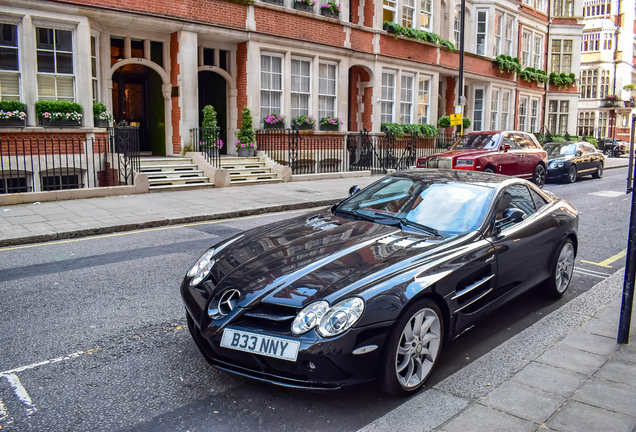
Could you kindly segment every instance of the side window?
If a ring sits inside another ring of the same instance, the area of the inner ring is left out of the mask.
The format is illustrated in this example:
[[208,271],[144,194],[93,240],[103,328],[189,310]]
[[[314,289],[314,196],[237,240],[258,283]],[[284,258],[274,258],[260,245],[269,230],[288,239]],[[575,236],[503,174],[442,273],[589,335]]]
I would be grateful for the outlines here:
[[510,135],[512,135],[512,139],[515,143],[515,149],[519,150],[523,150],[526,149],[526,142],[525,138],[523,134],[517,133],[513,134]]
[[517,149],[517,145],[515,141],[514,140],[513,134],[506,134],[502,139],[502,144],[501,148],[503,151],[503,146],[505,145],[509,145],[511,150]]
[[539,210],[543,207],[549,203],[538,193],[534,190],[530,188],[531,195],[533,199],[536,209]]
[[585,155],[589,153],[588,149],[584,146],[584,145],[581,144],[577,145],[577,151],[581,151],[582,155]]
[[584,146],[590,154],[596,153],[596,148],[589,144],[584,144]]
[[535,143],[533,139],[530,135],[526,134],[524,134],[525,138],[526,146],[527,149],[537,149],[537,145]]
[[509,208],[516,208],[521,210],[526,213],[526,217],[536,213],[536,208],[534,202],[527,187],[523,185],[513,185],[504,189],[498,204],[496,216],[497,219],[502,219],[504,211]]

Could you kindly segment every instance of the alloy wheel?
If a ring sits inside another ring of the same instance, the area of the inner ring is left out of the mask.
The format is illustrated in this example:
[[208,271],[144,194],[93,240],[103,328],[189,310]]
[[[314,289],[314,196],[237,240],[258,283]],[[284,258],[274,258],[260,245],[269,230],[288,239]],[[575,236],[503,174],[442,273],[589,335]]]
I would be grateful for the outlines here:
[[559,293],[563,293],[569,285],[573,271],[574,257],[574,250],[573,245],[569,242],[564,244],[559,255],[556,267],[555,276],[555,287]]
[[534,183],[541,188],[543,187],[545,183],[546,173],[545,168],[541,165],[537,165],[536,169],[535,167]]
[[575,166],[571,166],[569,170],[568,177],[569,175],[569,181],[570,183],[574,183],[576,180],[577,174],[577,170]]
[[431,370],[440,351],[441,333],[441,327],[440,318],[434,310],[429,308],[424,308],[415,313],[407,323],[401,335],[395,361],[395,370],[400,385],[405,389],[416,387],[424,381]]

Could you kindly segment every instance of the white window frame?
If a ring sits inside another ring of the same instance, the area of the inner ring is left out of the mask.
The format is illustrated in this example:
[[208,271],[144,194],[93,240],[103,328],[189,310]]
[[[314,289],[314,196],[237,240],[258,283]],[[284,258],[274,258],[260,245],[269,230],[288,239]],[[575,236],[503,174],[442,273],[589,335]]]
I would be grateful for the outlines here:
[[536,10],[540,11],[545,13],[546,11],[547,1],[545,0],[536,0]]
[[17,86],[18,94],[10,94],[8,93],[4,94],[0,92],[0,101],[7,100],[15,100],[22,101],[21,76],[21,36],[21,24],[16,22],[11,22],[11,20],[7,20],[1,19],[1,23],[3,24],[15,26],[16,28],[17,47],[3,46],[3,47],[17,50],[17,70],[0,70],[0,75],[17,75]]
[[521,63],[523,67],[531,67],[530,61],[531,57],[532,43],[531,44],[532,38],[532,31],[522,30],[521,47]]
[[[76,72],[77,74],[76,33],[75,29],[70,29],[65,26],[58,27],[51,25],[34,25],[35,34],[34,43],[35,51],[37,86],[37,90],[38,100],[62,100],[70,102],[75,102],[77,93],[76,84],[77,86]],[[56,30],[71,32],[71,47],[73,74],[63,73],[57,72],[57,53],[70,53],[67,51],[58,50],[55,46]],[[43,52],[52,52],[54,59],[54,72],[42,72],[38,71],[38,66],[37,55],[38,51]],[[53,30],[54,40],[52,50],[37,47],[37,35],[38,29],[48,29]],[[59,96],[58,83],[58,78],[70,78],[72,79],[73,98]],[[41,93],[40,88],[40,77],[52,77],[53,81],[54,95],[46,95]]]
[[[420,29],[426,31],[433,31],[433,17],[434,5],[433,0],[420,0]],[[427,27],[423,25],[423,21],[425,17],[428,17],[429,26]],[[426,10],[427,3],[430,7],[430,10]]]
[[[383,70],[381,76],[380,109],[381,123],[395,123],[395,107],[396,85],[396,78],[397,74],[396,71],[388,70]],[[388,98],[388,89],[392,88],[392,98]],[[385,76],[392,81],[385,84]],[[387,89],[386,99],[385,96],[385,89]],[[386,108],[390,108],[390,112]],[[390,119],[386,118],[390,115]],[[392,86],[387,85],[392,84]]]
[[[561,73],[563,72],[567,74],[571,73],[572,62],[573,56],[573,39],[552,39],[550,44],[551,62],[551,66],[550,71],[556,73]],[[565,51],[565,42],[570,42],[570,51],[568,52]],[[564,62],[564,58],[569,58],[569,66],[565,69]],[[554,43],[559,41],[559,51],[554,50],[555,46]],[[557,62],[554,61],[558,58],[558,67],[554,67]]]
[[[564,135],[567,131],[567,126],[569,118],[569,100],[549,100],[548,103],[548,128],[551,134],[559,134]],[[568,104],[567,109],[563,111],[563,102],[566,102]],[[556,110],[552,108],[556,105]]]
[[[494,17],[493,42],[493,49],[492,53],[493,57],[497,57],[499,55],[503,53],[503,36],[504,31],[503,26],[505,22],[505,14],[497,10],[496,9]],[[499,33],[496,31],[499,30]]]
[[501,89],[497,88],[492,88],[491,91],[490,122],[490,127],[489,129],[493,131],[498,129],[497,128],[499,109],[499,102],[500,97]]
[[[90,54],[91,60],[91,83],[92,97],[93,103],[101,101],[100,94],[100,55],[99,44],[100,40],[98,32],[91,31],[91,36],[90,34],[91,42],[91,50]],[[92,50],[92,41],[93,37],[95,41],[95,55],[93,55]],[[92,71],[93,61],[95,65],[95,76],[93,76],[93,69]]]
[[519,96],[518,119],[518,125],[517,130],[527,132],[528,120],[528,116],[529,96]]
[[[484,130],[484,113],[486,112],[485,108],[486,98],[486,91],[485,87],[473,87],[473,98],[472,121],[472,130],[476,132]],[[481,103],[481,110],[477,110],[478,101],[477,94],[478,90],[482,92]],[[479,128],[477,128],[477,119],[476,112],[481,112]]]
[[403,27],[414,28],[415,26],[415,21],[416,9],[415,5],[417,0],[402,0],[402,9],[401,22]]
[[[395,22],[397,18],[398,2],[398,0],[383,0],[383,21],[388,21]],[[393,19],[391,20],[386,20],[385,16],[387,12],[387,11],[393,14]]]
[[[488,51],[487,49],[488,17],[488,9],[477,9],[477,20],[475,29],[476,31],[476,38],[475,53],[478,55],[483,55],[485,56]],[[480,43],[479,45],[480,34],[483,38],[483,48],[480,53]],[[479,15],[483,13],[485,16],[485,21],[479,21]],[[479,32],[480,23],[484,22],[483,23],[484,32]]]
[[515,17],[512,15],[506,14],[505,17],[504,38],[505,42],[504,53],[507,55],[512,56],[513,53],[515,29]]
[[509,126],[509,119],[511,100],[511,90],[501,90],[501,109],[500,130],[507,130]]
[[[284,69],[284,57],[282,54],[266,52],[261,52],[260,54],[259,97],[259,106],[261,118],[261,123],[267,114],[275,114],[282,115],[284,111],[284,75],[283,77]],[[272,89],[271,86],[271,75],[277,74],[271,70],[271,60],[270,62],[270,71],[264,73],[270,74],[270,87],[266,88],[263,87],[263,78],[262,59],[263,57],[278,58],[281,63],[281,70],[280,74],[281,86],[280,90]],[[270,104],[266,106],[263,105],[263,92],[274,93],[279,93],[280,107],[275,107],[273,111],[270,97]],[[268,111],[267,112],[263,111],[265,107]]]
[[[318,121],[324,117],[337,117],[337,109],[338,79],[338,63],[323,60],[319,60],[319,82],[318,115]],[[320,81],[325,80],[329,81],[329,78],[322,78],[320,75],[320,65],[327,65],[327,72],[330,67],[334,67],[335,71],[334,88],[334,94],[324,93],[320,91]],[[333,111],[331,112],[324,110],[320,110],[320,102],[321,98],[328,98],[333,99]],[[332,115],[323,115],[320,113],[326,113]]]
[[531,98],[530,101],[530,113],[529,111],[530,122],[529,124],[530,128],[529,132],[534,133],[539,132],[539,121],[540,103],[540,99],[536,98]]
[[461,34],[461,8],[457,7],[458,8],[455,8],[454,22],[453,23],[454,27],[453,27],[455,42],[455,46],[457,50],[460,50],[460,46],[461,40],[460,42]]
[[[431,91],[431,87],[432,77],[424,75],[420,75],[418,79],[418,92],[417,115],[417,124],[428,124],[430,120],[430,111]],[[421,113],[420,107],[425,107],[426,116],[422,116]],[[422,83],[426,83],[423,89],[422,87]],[[428,102],[421,102],[424,100],[428,100]]]
[[[312,59],[303,57],[291,56],[291,65],[295,62],[299,62],[299,75],[294,75],[292,71],[294,69],[290,66],[290,118],[293,119],[299,116],[310,116],[312,113]],[[307,108],[301,108],[300,105],[295,106],[294,99],[294,95],[298,95],[298,103],[303,97],[307,97]],[[302,62],[308,63],[309,76],[302,75]],[[309,78],[309,83],[307,91],[302,91],[302,78]],[[299,89],[294,91],[294,86],[292,82],[295,76],[299,77]]]
[[415,81],[415,74],[409,73],[402,73],[400,77],[400,124],[413,124],[414,93]]
[[542,58],[543,60],[543,47],[544,45],[543,40],[543,35],[538,33],[534,33],[533,38],[533,51],[532,55],[533,59],[533,68],[537,70],[542,69],[543,65]]

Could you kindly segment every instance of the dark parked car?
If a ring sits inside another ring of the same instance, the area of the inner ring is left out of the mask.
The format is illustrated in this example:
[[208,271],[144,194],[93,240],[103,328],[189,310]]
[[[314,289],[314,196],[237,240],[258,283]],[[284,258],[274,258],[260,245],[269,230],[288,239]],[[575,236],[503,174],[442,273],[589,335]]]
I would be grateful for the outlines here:
[[544,148],[548,154],[548,179],[564,180],[569,183],[575,182],[578,177],[590,175],[594,178],[602,178],[605,160],[603,153],[599,151],[592,145],[586,142],[554,142],[544,144]]
[[461,170],[481,171],[523,178],[533,181],[538,187],[543,187],[546,178],[547,156],[540,144],[532,134],[514,131],[492,131],[490,132],[474,132],[461,137],[445,152],[419,158],[416,165],[417,168],[445,168]]
[[619,157],[623,155],[627,154],[628,143],[621,142],[621,141],[609,138],[600,139],[598,143],[599,147],[604,154],[609,157]]
[[377,379],[384,390],[392,394],[409,394],[421,387],[438,361],[442,344],[455,338],[483,317],[541,282],[552,296],[561,296],[570,284],[577,247],[578,213],[574,206],[526,181],[493,174],[434,169],[404,171],[385,177],[362,190],[353,186],[349,198],[329,208],[243,232],[210,248],[189,270],[180,287],[190,332],[206,360],[220,369],[251,378],[288,387],[326,390]]

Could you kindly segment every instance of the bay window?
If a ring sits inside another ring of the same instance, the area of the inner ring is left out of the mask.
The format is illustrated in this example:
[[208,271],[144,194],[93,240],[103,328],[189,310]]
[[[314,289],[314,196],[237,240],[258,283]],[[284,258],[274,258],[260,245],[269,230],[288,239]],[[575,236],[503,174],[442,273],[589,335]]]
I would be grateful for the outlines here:
[[534,37],[533,58],[534,56],[533,64],[533,68],[537,70],[542,69],[543,41],[543,36],[541,35],[535,34]]
[[507,15],[506,17],[505,40],[505,49],[504,53],[507,55],[512,56],[513,52],[513,46],[514,24],[514,17]]
[[521,59],[521,63],[523,67],[530,67],[530,52],[531,48],[530,45],[530,41],[533,33],[527,31],[523,31],[522,36]]
[[75,99],[74,84],[75,86],[74,67],[73,38],[73,31],[59,29],[36,27],[36,48],[38,99],[43,100],[64,100],[73,102]]
[[497,130],[497,125],[499,106],[499,97],[500,91],[497,89],[493,89],[491,95],[491,113],[490,130]]
[[503,16],[501,12],[496,11],[494,18],[494,29],[493,50],[492,54],[494,58],[502,53],[502,48],[501,44],[502,40],[502,33],[503,31],[502,26]]
[[393,1],[394,0],[383,0],[383,21],[395,22],[395,17],[397,9],[397,0]]
[[461,14],[460,9],[456,8],[454,14],[454,34],[455,46],[457,50],[460,50],[460,46],[461,40],[460,42],[461,34]]
[[567,40],[553,39],[551,47],[551,72],[557,73],[564,73],[569,74],[571,70],[573,40]]

